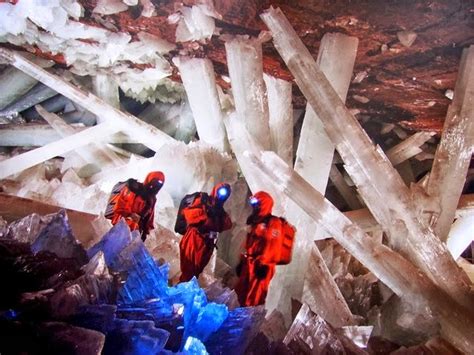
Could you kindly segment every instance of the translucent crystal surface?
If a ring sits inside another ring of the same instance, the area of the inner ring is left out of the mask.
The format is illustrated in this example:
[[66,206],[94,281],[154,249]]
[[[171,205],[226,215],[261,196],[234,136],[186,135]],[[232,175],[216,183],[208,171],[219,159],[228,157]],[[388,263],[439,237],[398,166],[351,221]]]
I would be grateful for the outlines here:
[[311,55],[280,10],[270,9],[261,16],[267,26],[271,29],[276,47],[295,78],[300,88],[323,122],[328,135],[344,161],[346,170],[352,178],[365,202],[390,239],[391,245],[408,257],[437,284],[461,304],[472,307],[473,299],[470,293],[470,283],[465,273],[460,270],[445,247],[430,229],[426,228],[418,218],[409,191],[380,148],[374,146],[358,122],[347,109],[324,75],[318,68]]
[[389,159],[393,166],[395,166],[418,154],[422,152],[422,149],[419,147],[432,137],[436,133],[432,132],[422,132],[418,132],[403,141],[395,146],[389,149],[386,153],[388,159]]
[[228,145],[218,93],[216,87],[214,70],[211,61],[207,59],[180,57],[177,62],[192,110],[200,140],[207,143],[221,151],[228,151]]
[[51,220],[41,231],[34,242],[31,246],[31,250],[35,253],[42,251],[49,251],[54,253],[58,256],[64,258],[73,258],[80,265],[87,263],[88,259],[85,251],[81,245],[76,240],[69,225],[65,211],[63,209],[51,219]]
[[[351,324],[352,316],[317,249],[312,252],[312,263],[308,263],[314,239],[319,239],[328,234],[320,228],[298,207],[292,201],[288,201],[285,209],[286,213],[285,217],[297,228],[297,237],[294,247],[292,261],[289,265],[277,267],[277,273],[272,281],[266,305],[270,310],[277,308],[283,313],[288,324],[291,320],[291,298],[305,301],[327,321],[336,326]],[[324,195],[333,160],[334,144],[330,141],[318,116],[311,107],[307,105],[297,151],[294,169],[300,174],[314,187]],[[357,38],[335,33],[325,34],[322,40],[318,56],[319,67],[335,88],[342,99],[346,97],[352,74],[358,43]],[[303,287],[306,275],[311,285],[303,298]]]
[[422,272],[403,257],[364,233],[359,227],[353,224],[318,192],[301,177],[271,152],[266,152],[259,157],[248,153],[254,167],[267,177],[271,181],[278,184],[285,194],[299,205],[309,215],[317,222],[321,224],[340,244],[386,285],[402,298],[407,300],[422,313],[429,307],[438,318],[443,336],[461,350],[472,346],[468,328],[473,326],[472,320],[474,316],[467,308],[461,306],[437,286]]
[[262,51],[261,43],[257,38],[249,39],[237,37],[225,43],[229,73],[231,79],[232,89],[238,119],[243,122],[248,131],[258,140],[260,145],[266,150],[270,148],[269,121],[269,116],[267,94],[263,76]]
[[269,122],[271,142],[271,149],[275,152],[286,162],[291,165],[293,161],[293,119],[292,96],[292,83],[264,74],[264,79],[266,86],[268,95],[269,117]]
[[437,210],[431,218],[431,224],[434,231],[441,240],[445,242],[454,217],[458,201],[462,191],[473,151],[474,135],[474,59],[474,45],[464,49],[459,68],[453,101],[449,107],[443,128],[443,133],[436,152],[426,191],[438,205]]

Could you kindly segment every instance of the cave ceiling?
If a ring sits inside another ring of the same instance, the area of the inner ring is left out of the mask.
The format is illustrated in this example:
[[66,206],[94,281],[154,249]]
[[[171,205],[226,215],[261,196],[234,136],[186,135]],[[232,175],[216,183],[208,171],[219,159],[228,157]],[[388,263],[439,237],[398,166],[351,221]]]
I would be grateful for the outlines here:
[[[227,73],[224,39],[230,35],[242,35],[257,36],[266,29],[258,15],[269,6],[280,7],[288,18],[312,54],[316,57],[322,36],[328,32],[338,32],[357,37],[359,44],[354,73],[362,81],[355,79],[350,87],[347,104],[363,123],[397,123],[403,128],[414,131],[429,130],[440,132],[450,100],[448,92],[454,88],[462,48],[474,43],[474,1],[452,0],[428,1],[387,1],[369,0],[321,1],[215,0],[212,5],[221,18],[216,23],[218,33],[208,41],[179,43],[176,49],[169,54],[169,59],[178,54],[209,58],[213,61],[218,83],[226,89],[230,85],[224,80]],[[80,0],[86,11],[81,21],[97,26],[129,33],[133,36],[143,31],[160,36],[175,44],[176,24],[170,23],[169,18],[183,4],[188,6],[204,2],[197,0],[186,0],[182,2],[153,0],[158,15],[150,18],[142,17],[140,6],[132,7],[127,11],[111,15],[91,14],[98,0]],[[270,41],[263,43],[264,71],[274,76],[288,80],[294,80]],[[404,46],[396,35],[401,31],[413,31],[417,36],[412,46]],[[293,103],[295,108],[304,108],[306,102],[295,83]],[[64,63],[60,55],[53,56],[46,53],[36,53],[54,58],[59,63]],[[178,72],[174,68],[173,79],[180,81]]]

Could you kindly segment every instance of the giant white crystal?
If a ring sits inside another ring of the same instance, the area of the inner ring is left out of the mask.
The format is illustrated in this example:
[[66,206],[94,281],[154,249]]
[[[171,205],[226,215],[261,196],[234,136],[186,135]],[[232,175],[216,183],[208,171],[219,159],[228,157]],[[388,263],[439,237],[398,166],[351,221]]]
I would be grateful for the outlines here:
[[461,304],[471,308],[474,304],[470,289],[470,282],[465,273],[458,267],[446,248],[439,240],[418,218],[408,189],[379,147],[374,147],[371,141],[358,122],[347,109],[324,75],[318,68],[311,55],[280,10],[270,9],[261,17],[272,32],[276,48],[294,76],[301,90],[321,119],[328,134],[345,163],[345,167],[358,189],[365,202],[390,239],[391,245],[402,252],[432,279],[439,286]]
[[218,93],[216,86],[214,70],[211,61],[207,59],[181,57],[176,62],[180,71],[181,77],[186,90],[196,124],[197,131],[200,139],[221,151],[228,151],[228,145]]
[[228,66],[237,116],[245,125],[246,129],[256,138],[261,146],[266,150],[270,149],[269,118],[267,95],[265,84],[263,78],[262,47],[259,39],[253,38],[236,37],[226,42],[225,44]]

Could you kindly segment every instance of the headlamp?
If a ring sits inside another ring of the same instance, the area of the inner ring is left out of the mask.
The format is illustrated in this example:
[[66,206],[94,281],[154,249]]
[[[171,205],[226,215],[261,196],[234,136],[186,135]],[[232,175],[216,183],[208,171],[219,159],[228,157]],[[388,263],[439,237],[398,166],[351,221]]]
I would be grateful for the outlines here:
[[229,191],[227,187],[223,186],[224,187],[220,187],[217,191],[217,195],[219,200],[223,200],[227,199],[229,195]]
[[249,198],[249,203],[252,207],[256,207],[259,203],[259,200],[255,197],[253,196]]

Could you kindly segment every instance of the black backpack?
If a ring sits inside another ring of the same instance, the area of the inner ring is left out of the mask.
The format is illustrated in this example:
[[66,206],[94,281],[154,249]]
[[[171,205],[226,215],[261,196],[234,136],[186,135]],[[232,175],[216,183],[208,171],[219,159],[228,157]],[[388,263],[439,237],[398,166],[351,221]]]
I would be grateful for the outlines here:
[[134,179],[130,179],[128,180],[119,182],[113,186],[112,190],[109,196],[107,205],[104,214],[105,218],[109,219],[113,219],[114,211],[115,206],[119,195],[122,190],[126,185],[127,187],[129,183],[131,183],[140,184]]
[[181,201],[179,207],[176,221],[174,231],[182,235],[186,234],[187,224],[183,214],[183,210],[188,207],[192,205],[196,199],[196,198],[200,197],[203,203],[207,203],[208,198],[208,194],[203,192],[197,192],[185,195]]

